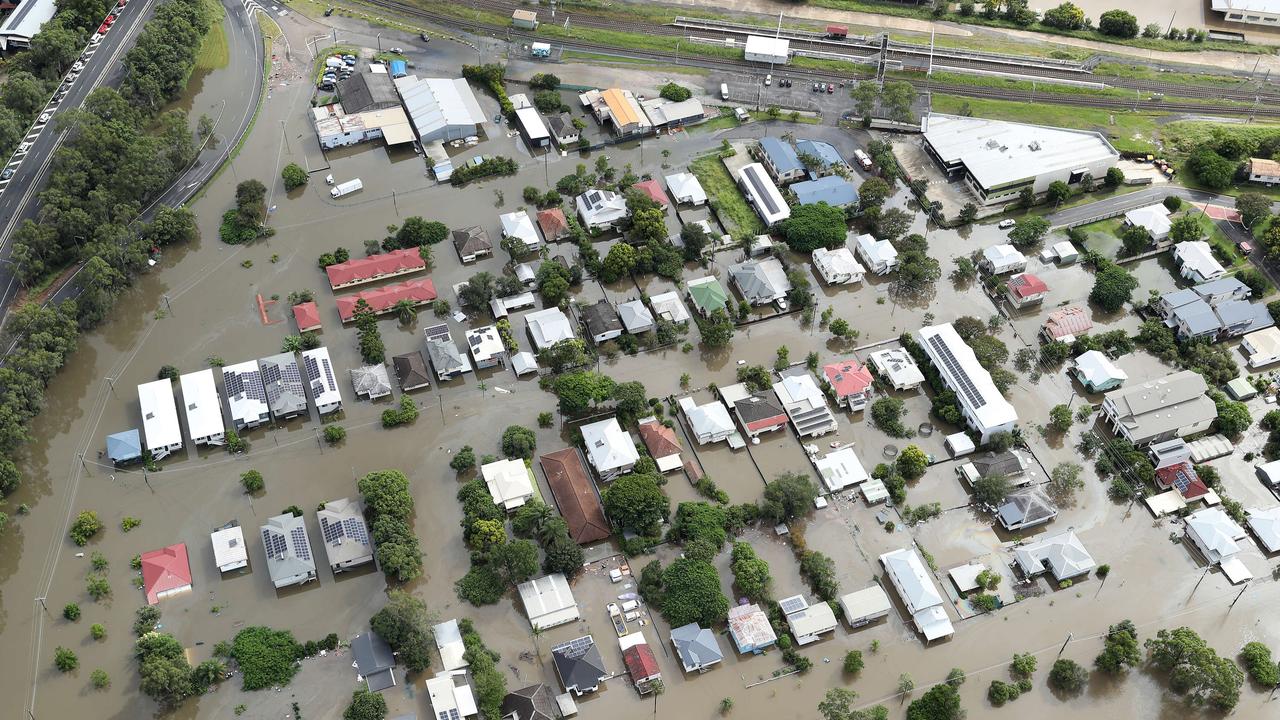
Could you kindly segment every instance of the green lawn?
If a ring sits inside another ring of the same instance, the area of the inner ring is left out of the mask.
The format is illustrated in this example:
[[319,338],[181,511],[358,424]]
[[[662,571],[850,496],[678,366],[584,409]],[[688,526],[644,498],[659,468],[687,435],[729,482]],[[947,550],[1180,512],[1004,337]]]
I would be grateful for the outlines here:
[[214,21],[202,44],[199,52],[196,57],[195,66],[195,71],[210,71],[226,67],[229,62],[229,50],[224,28],[221,21]]
[[709,202],[723,222],[732,226],[726,228],[734,238],[746,235],[754,236],[763,233],[765,229],[757,214],[744,197],[717,154],[710,154],[697,159],[690,163],[690,170],[698,179],[708,196]]
[[1163,73],[1149,66],[1107,62],[1101,62],[1094,68],[1093,75],[1138,79],[1158,80],[1162,82],[1192,85],[1206,85],[1228,87],[1240,86],[1244,84],[1240,78],[1224,75],[1217,75],[1204,73],[1178,72]]
[[932,97],[932,107],[935,112],[952,114],[961,113],[966,107],[973,116],[1060,127],[1104,131],[1118,150],[1137,152],[1156,152],[1153,142],[1159,131],[1157,120],[1168,113],[1140,112],[1114,112],[1097,109],[1060,105],[1044,102],[1031,103],[961,97],[935,93]]

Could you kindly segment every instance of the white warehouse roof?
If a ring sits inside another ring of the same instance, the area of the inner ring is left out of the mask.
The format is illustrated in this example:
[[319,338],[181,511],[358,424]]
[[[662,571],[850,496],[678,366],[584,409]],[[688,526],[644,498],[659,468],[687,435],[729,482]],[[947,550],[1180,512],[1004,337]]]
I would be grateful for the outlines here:
[[198,443],[211,438],[221,438],[225,431],[221,407],[212,368],[180,375],[180,383],[189,433],[192,441]]
[[37,34],[43,25],[53,17],[57,8],[55,0],[22,0],[0,25],[0,49],[7,50],[12,46],[27,47],[32,37]]
[[481,125],[487,120],[465,79],[405,77],[396,81],[404,106],[420,139],[424,142],[437,139],[443,134],[447,135],[450,128]]
[[517,119],[530,139],[530,141],[535,141],[541,139],[548,139],[550,135],[537,109],[533,107],[524,107],[516,110]]
[[771,56],[781,58],[786,58],[789,52],[789,39],[785,38],[753,35],[749,35],[745,44],[745,53],[749,60],[754,56]]
[[147,447],[153,450],[173,445],[181,446],[183,441],[174,398],[171,381],[166,378],[139,385],[138,390],[140,408],[143,419],[144,433]]

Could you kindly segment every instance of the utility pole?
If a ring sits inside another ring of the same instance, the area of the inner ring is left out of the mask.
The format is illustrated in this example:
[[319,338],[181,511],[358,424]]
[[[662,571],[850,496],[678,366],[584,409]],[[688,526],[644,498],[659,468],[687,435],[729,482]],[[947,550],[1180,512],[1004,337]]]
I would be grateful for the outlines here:
[[1069,632],[1067,637],[1060,649],[1058,653],[1058,657],[1061,657],[1061,655],[1065,650],[1066,646],[1069,644],[1073,637],[1073,633]]

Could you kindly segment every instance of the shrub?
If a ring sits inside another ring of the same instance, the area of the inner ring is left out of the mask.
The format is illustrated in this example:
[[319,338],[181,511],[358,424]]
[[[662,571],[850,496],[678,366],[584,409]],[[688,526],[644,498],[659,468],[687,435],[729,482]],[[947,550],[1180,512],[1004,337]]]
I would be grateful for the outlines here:
[[103,670],[99,668],[92,671],[90,675],[90,679],[92,686],[96,689],[105,689],[110,686],[111,682],[109,675]]
[[1049,685],[1060,692],[1069,693],[1076,693],[1083,689],[1088,680],[1088,671],[1073,660],[1063,658],[1056,661],[1050,671],[1048,678]]
[[899,438],[910,437],[910,431],[902,424],[902,417],[904,410],[904,402],[898,398],[886,397],[875,401],[871,407],[871,416],[873,424],[879,429],[892,437]]
[[55,654],[54,663],[56,668],[63,673],[70,672],[78,668],[79,664],[78,658],[75,652],[59,645],[55,650]]
[[246,494],[252,494],[262,492],[265,488],[265,479],[259,471],[254,470],[250,470],[241,474],[241,479],[242,485]]
[[532,458],[536,445],[536,436],[533,431],[525,427],[517,425],[511,425],[504,430],[501,443],[503,453],[510,458],[522,458],[528,460]]
[[84,546],[95,535],[103,530],[105,526],[94,511],[81,511],[69,530],[70,537],[77,546]]
[[127,516],[121,520],[121,530],[126,533],[142,524],[142,521],[138,518]]
[[303,648],[289,631],[272,629],[264,626],[253,626],[241,630],[232,641],[232,654],[242,673],[242,685],[244,690],[256,690],[268,687],[287,685],[299,669],[297,660],[303,656]]
[[547,411],[549,412],[542,412],[538,415],[537,422],[539,427],[545,429],[553,427],[554,423],[554,413]]
[[78,621],[81,616],[81,610],[76,603],[72,602],[67,604],[64,606],[63,615],[65,619],[73,622]]
[[308,182],[308,176],[306,172],[302,167],[295,163],[290,163],[282,169],[282,177],[286,190],[291,191],[304,185]]
[[87,592],[93,600],[98,601],[106,597],[110,596],[111,592],[110,584],[104,576],[97,574],[90,574],[86,580],[86,588]]
[[864,668],[864,662],[861,651],[855,650],[851,650],[846,653],[843,664],[843,669],[845,673],[852,675],[859,673]]
[[325,441],[330,445],[335,445],[341,442],[345,439],[347,434],[345,428],[340,425],[326,425],[323,432]]
[[476,466],[476,459],[473,448],[469,445],[465,445],[459,450],[450,461],[449,465],[455,472],[462,473]]
[[1273,658],[1270,649],[1261,642],[1254,641],[1246,644],[1240,654],[1241,659],[1249,676],[1254,682],[1263,687],[1274,688],[1280,684],[1280,670]]

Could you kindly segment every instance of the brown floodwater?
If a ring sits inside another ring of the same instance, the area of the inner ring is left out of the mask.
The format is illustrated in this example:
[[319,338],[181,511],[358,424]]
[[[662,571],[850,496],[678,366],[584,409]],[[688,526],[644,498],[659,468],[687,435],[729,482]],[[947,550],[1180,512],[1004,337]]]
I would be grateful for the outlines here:
[[[21,717],[34,698],[35,717],[137,718],[157,711],[139,692],[129,627],[141,600],[128,560],[140,552],[182,541],[190,550],[195,591],[162,602],[163,623],[200,661],[247,624],[288,628],[300,639],[359,634],[384,599],[382,574],[366,571],[338,578],[322,568],[318,582],[283,592],[272,588],[253,529],[290,504],[304,508],[312,538],[319,533],[311,507],[356,493],[355,479],[372,470],[398,467],[411,477],[417,510],[414,526],[425,552],[425,577],[409,586],[443,618],[470,617],[494,650],[511,689],[537,680],[559,687],[549,660],[550,645],[591,632],[611,673],[624,672],[603,605],[635,587],[632,579],[613,586],[605,573],[619,558],[596,563],[573,586],[584,618],[534,639],[515,600],[475,609],[457,600],[451,584],[468,569],[449,457],[464,444],[496,454],[501,427],[516,423],[534,427],[537,413],[555,409],[554,397],[500,369],[415,393],[422,414],[412,427],[384,430],[377,419],[388,403],[356,401],[344,370],[359,364],[354,332],[341,326],[315,257],[342,244],[360,256],[365,239],[383,238],[387,226],[417,214],[457,227],[480,223],[496,239],[499,213],[518,208],[524,185],[544,186],[592,157],[535,158],[498,128],[473,153],[512,155],[526,165],[519,175],[459,189],[432,184],[419,162],[370,144],[329,156],[335,178],[362,177],[364,191],[334,202],[320,179],[288,198],[277,181],[280,166],[309,152],[305,86],[276,84],[241,155],[196,204],[203,240],[171,251],[121,299],[111,320],[87,336],[48,392],[48,408],[32,425],[34,440],[20,459],[27,479],[9,504],[29,503],[31,515],[14,518],[0,542],[0,637],[12,658],[0,680],[4,717]],[[1279,593],[1255,548],[1244,560],[1259,578],[1241,598],[1218,572],[1206,575],[1187,548],[1168,539],[1177,526],[1109,502],[1089,469],[1087,486],[1049,529],[1075,528],[1096,559],[1113,567],[1106,583],[1092,578],[1066,590],[1050,589],[991,614],[956,622],[956,637],[928,648],[907,624],[898,599],[888,619],[854,632],[844,628],[801,651],[816,663],[810,672],[747,688],[782,667],[778,652],[739,658],[722,635],[725,663],[704,675],[683,677],[667,639],[670,628],[654,615],[640,628],[657,652],[667,692],[656,701],[638,698],[622,674],[580,705],[583,718],[715,717],[721,698],[734,698],[733,718],[810,718],[827,687],[856,689],[860,703],[884,702],[898,718],[906,705],[893,695],[901,672],[913,676],[919,693],[958,666],[971,675],[961,692],[971,717],[991,716],[984,689],[991,679],[1005,679],[1012,652],[1034,651],[1042,664],[1033,691],[1010,710],[1053,720],[1079,716],[1181,718],[1196,715],[1142,670],[1118,684],[1095,674],[1081,698],[1058,698],[1045,685],[1046,668],[1069,638],[1063,654],[1088,665],[1108,624],[1131,617],[1146,637],[1162,627],[1188,623],[1228,656],[1252,638],[1280,644],[1280,627],[1269,619]],[[110,470],[97,457],[107,434],[140,425],[135,388],[169,363],[185,372],[206,367],[211,356],[231,363],[272,354],[294,327],[284,304],[271,305],[263,326],[255,299],[315,289],[345,402],[346,442],[334,449],[317,442],[318,421],[307,418],[249,432],[250,452],[234,458],[216,449],[175,454],[155,473]],[[996,309],[977,287],[957,288],[944,279],[927,300],[903,301],[891,295],[889,282],[873,279],[858,287],[818,290],[820,307],[831,307],[862,334],[846,347],[792,316],[771,318],[738,333],[728,350],[681,352],[678,348],[602,361],[601,369],[619,380],[641,380],[653,396],[681,395],[678,378],[688,372],[693,388],[732,382],[738,361],[770,365],[780,344],[798,361],[813,349],[826,361],[919,327],[930,312],[939,322],[965,313],[986,319]],[[1008,573],[1007,539],[993,532],[990,519],[970,508],[950,463],[941,463],[911,486],[909,502],[942,502],[945,513],[924,526],[885,532],[875,515],[885,508],[838,500],[803,524],[808,545],[833,557],[844,592],[866,587],[881,573],[877,556],[917,540],[935,556],[941,570],[980,557]],[[297,679],[281,692],[242,693],[234,680],[172,713],[179,718],[226,718],[243,703],[248,717],[286,717],[296,701],[304,718],[338,718],[357,682],[346,653],[306,661]],[[696,455],[736,503],[758,499],[764,481],[781,472],[810,470],[800,442],[782,430],[744,451],[702,445]],[[236,181],[253,176],[273,186],[275,236],[242,248],[217,241],[217,217],[231,204]],[[721,141],[715,133],[697,131],[607,152],[614,165],[660,174]],[[788,547],[767,528],[743,535],[771,565],[775,598],[807,592]],[[1069,389],[1064,377],[1044,377],[1035,385],[1023,376],[1011,396],[1026,426],[1041,422]],[[250,569],[219,577],[207,534],[232,519],[248,529]],[[852,442],[869,470],[880,460],[885,444],[904,445],[872,428],[862,414],[840,414],[838,434],[815,442]],[[442,297],[454,300],[448,288],[478,271],[503,272],[506,254],[463,267],[447,243],[437,246],[431,275]],[[967,254],[998,237],[985,226],[963,234],[930,228],[928,237],[939,258]],[[66,522],[85,508],[98,511],[108,528],[82,550],[66,540]],[[106,555],[113,597],[95,604],[83,587],[89,566],[81,551]],[[425,316],[409,329],[388,318],[379,323],[390,355],[419,348]],[[1043,467],[1075,459],[1076,428],[1066,442],[1050,443],[1031,430],[1027,439]],[[394,711],[430,712],[420,679],[385,692]],[[1241,460],[1217,461],[1233,494],[1244,496],[1252,474]],[[1246,686],[1237,716],[1268,717],[1266,695]],[[583,299],[637,296],[636,285],[585,285]],[[237,476],[250,468],[264,473],[267,491],[254,499],[242,494]],[[839,663],[850,648],[866,652],[867,666],[856,680],[843,676]],[[905,394],[910,426],[929,421],[926,393]],[[61,675],[51,663],[56,645],[77,651],[81,669]],[[686,477],[673,472],[666,488],[675,503],[698,498]],[[539,452],[563,447],[568,436],[558,428],[537,430]],[[435,42],[418,67],[451,62],[451,45]],[[95,667],[108,671],[114,684],[106,691],[91,690],[87,676]],[[913,441],[942,458],[941,429]],[[1159,363],[1125,359],[1122,368],[1158,375]],[[61,607],[74,600],[84,612],[76,624],[61,618]],[[1000,334],[1013,351],[1026,333],[1005,327]],[[732,592],[726,554],[717,559],[726,593]],[[717,255],[710,270],[722,276],[734,254]],[[88,636],[91,623],[104,623],[108,637],[97,643]],[[521,312],[512,321],[520,344],[529,347]],[[639,284],[652,294],[671,284],[646,277]],[[226,92],[213,72],[201,93]],[[131,533],[119,530],[125,515],[143,520]],[[669,562],[679,549],[664,546],[656,557]]]

